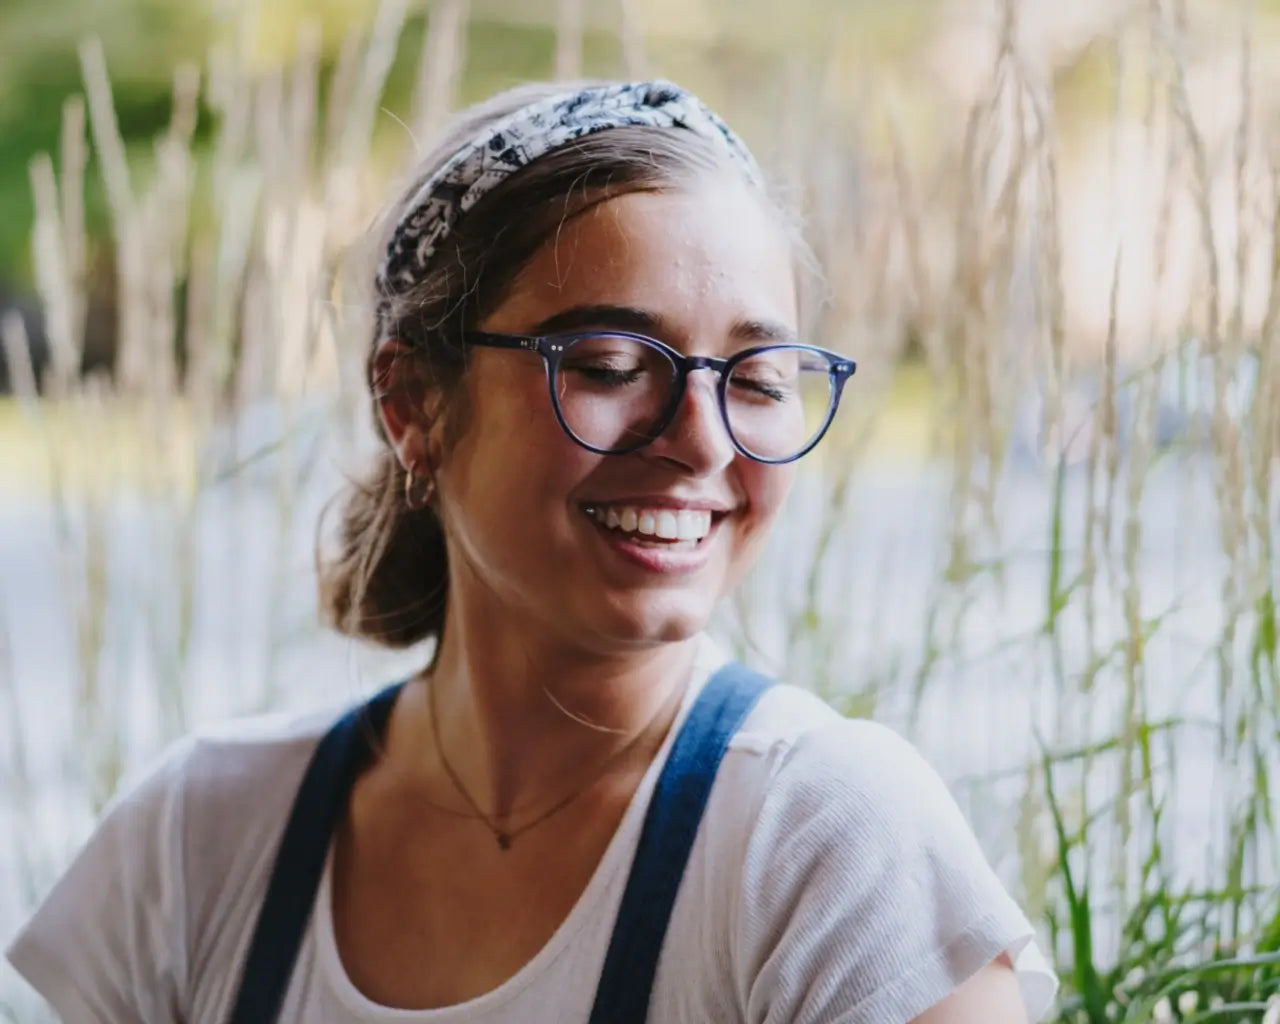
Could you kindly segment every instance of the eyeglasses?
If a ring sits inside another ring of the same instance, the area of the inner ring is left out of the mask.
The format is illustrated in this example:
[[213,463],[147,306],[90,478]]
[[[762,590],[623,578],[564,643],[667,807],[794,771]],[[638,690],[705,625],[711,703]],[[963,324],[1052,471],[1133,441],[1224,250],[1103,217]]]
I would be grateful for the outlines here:
[[856,363],[834,352],[802,344],[771,344],[743,350],[726,359],[685,355],[652,337],[621,331],[588,331],[529,337],[471,331],[462,338],[469,345],[536,352],[543,358],[554,412],[565,433],[580,446],[600,454],[629,454],[658,439],[675,417],[691,372],[708,369],[718,375],[717,396],[722,419],[734,448],[744,456],[768,464],[790,463],[807,453],[823,438],[833,419],[845,384],[855,371]]

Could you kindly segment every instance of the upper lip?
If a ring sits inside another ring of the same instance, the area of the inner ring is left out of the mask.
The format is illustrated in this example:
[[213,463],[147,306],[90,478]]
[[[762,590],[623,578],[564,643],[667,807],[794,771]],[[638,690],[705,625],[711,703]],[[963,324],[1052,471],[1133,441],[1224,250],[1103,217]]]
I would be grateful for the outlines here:
[[713,499],[699,498],[688,498],[669,495],[640,495],[609,499],[597,499],[584,502],[586,506],[629,506],[639,508],[660,508],[678,510],[705,511],[715,514],[729,513],[734,508],[731,504]]

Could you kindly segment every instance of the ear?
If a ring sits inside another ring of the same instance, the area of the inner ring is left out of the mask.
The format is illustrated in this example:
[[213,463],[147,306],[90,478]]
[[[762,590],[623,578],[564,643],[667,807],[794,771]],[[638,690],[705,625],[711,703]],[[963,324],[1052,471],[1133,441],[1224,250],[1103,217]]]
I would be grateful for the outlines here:
[[370,385],[386,437],[402,466],[408,468],[426,465],[435,470],[432,441],[436,426],[431,393],[420,361],[410,347],[398,339],[388,339],[379,343],[369,362]]

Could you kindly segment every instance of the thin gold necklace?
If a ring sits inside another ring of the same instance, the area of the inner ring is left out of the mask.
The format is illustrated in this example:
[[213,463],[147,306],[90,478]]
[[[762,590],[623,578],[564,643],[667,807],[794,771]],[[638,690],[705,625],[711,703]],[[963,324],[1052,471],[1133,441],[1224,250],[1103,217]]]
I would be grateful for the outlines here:
[[[441,764],[452,783],[480,821],[489,829],[500,849],[506,852],[517,837],[550,818],[593,787],[613,765],[634,748],[669,708],[671,702],[665,702],[644,726],[620,748],[609,755],[585,785],[574,790],[531,820],[514,829],[504,829],[497,824],[497,819],[483,811],[472,797],[445,754],[439,730],[434,681],[428,680],[429,710],[435,747]],[[684,692],[682,688],[676,688],[675,694],[677,698]]]

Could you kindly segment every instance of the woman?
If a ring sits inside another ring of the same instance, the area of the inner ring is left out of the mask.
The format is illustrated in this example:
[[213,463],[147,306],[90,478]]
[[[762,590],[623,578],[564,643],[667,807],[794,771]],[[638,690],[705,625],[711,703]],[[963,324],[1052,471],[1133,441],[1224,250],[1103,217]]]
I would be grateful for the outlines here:
[[717,603],[744,574],[779,511],[796,460],[822,438],[854,366],[849,359],[798,343],[795,242],[742,142],[694,97],[665,82],[517,88],[462,116],[424,164],[384,230],[369,381],[385,448],[369,484],[349,495],[340,553],[321,571],[324,603],[340,629],[393,646],[437,640],[429,665],[334,724],[331,716],[189,740],[113,809],[8,953],[67,1022],[699,1022],[1020,1022],[1040,1016],[1053,993],[1053,978],[1032,944],[1032,928],[993,875],[943,785],[910,746],[881,726],[844,719],[801,689],[767,683],[726,659],[701,633]]

